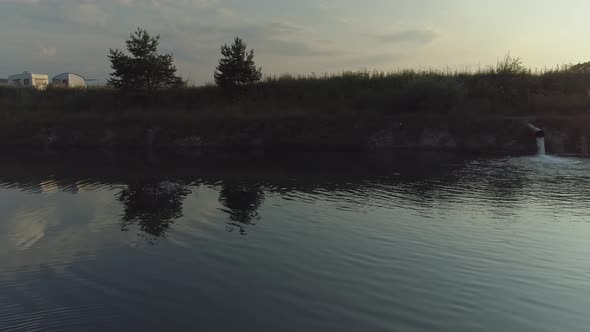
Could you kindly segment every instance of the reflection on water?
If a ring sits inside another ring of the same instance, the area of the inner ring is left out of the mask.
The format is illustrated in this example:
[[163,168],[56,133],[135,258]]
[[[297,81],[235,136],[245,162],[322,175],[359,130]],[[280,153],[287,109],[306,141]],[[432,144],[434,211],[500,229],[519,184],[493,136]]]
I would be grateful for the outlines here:
[[176,220],[183,216],[183,200],[192,192],[186,186],[166,181],[151,180],[143,181],[140,180],[129,184],[117,194],[117,199],[124,205],[124,213],[121,220],[121,229],[127,231],[131,225],[138,224],[139,230],[153,237],[163,237],[170,226]]
[[311,155],[222,157],[188,160],[167,156],[67,154],[4,155],[0,163],[0,331],[103,331],[107,330],[312,331],[585,331],[590,323],[586,310],[590,305],[590,226],[587,207],[590,194],[590,161],[542,156],[503,157],[401,152],[382,155]]
[[259,209],[264,199],[264,194],[262,190],[255,185],[223,184],[219,194],[219,201],[225,208],[221,210],[225,212],[229,215],[229,220],[227,230],[230,232],[237,228],[242,235],[246,235],[245,225],[254,225],[255,221],[259,219],[258,209]]
[[[81,190],[88,192],[107,189],[121,205],[120,227],[122,231],[136,230],[149,241],[163,237],[183,215],[183,202],[201,186],[215,188],[218,194],[219,210],[226,214],[228,232],[236,231],[247,236],[247,228],[256,224],[261,218],[259,210],[267,194],[277,194],[288,200],[312,201],[320,195],[323,199],[342,203],[342,208],[354,207],[358,208],[383,207],[409,204],[414,210],[431,209],[436,203],[468,200],[472,203],[507,208],[506,214],[524,198],[534,203],[537,199],[546,208],[566,205],[585,209],[584,199],[590,192],[586,182],[589,176],[585,172],[589,165],[585,160],[560,158],[549,156],[479,158],[443,153],[425,153],[401,153],[389,155],[365,156],[334,155],[323,158],[316,155],[295,160],[282,156],[269,165],[266,158],[259,162],[236,159],[222,160],[222,169],[216,161],[203,165],[201,161],[173,160],[163,166],[161,160],[154,165],[154,156],[144,159],[142,155],[130,157],[117,156],[105,161],[102,156],[84,156],[79,167],[73,168],[63,155],[43,154],[4,158],[5,170],[0,176],[0,187],[34,194],[77,193]],[[23,163],[32,166],[26,169],[19,166]]]

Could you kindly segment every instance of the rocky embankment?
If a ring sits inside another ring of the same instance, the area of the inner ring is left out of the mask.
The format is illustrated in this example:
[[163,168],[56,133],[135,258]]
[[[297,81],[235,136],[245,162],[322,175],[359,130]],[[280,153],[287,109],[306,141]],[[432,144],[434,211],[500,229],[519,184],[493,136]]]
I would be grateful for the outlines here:
[[529,131],[526,123],[532,123],[546,131],[547,151],[552,154],[571,154],[587,156],[590,133],[590,117],[585,115],[575,117],[485,117],[413,116],[382,118],[339,118],[309,119],[305,118],[257,119],[213,119],[179,123],[149,123],[121,125],[102,123],[70,122],[66,124],[47,127],[28,125],[4,127],[0,124],[0,145],[7,147],[54,149],[129,149],[147,148],[190,152],[208,150],[258,149],[287,151],[292,150],[351,150],[355,151],[389,149],[426,149],[483,152],[532,153],[537,150],[534,134]]

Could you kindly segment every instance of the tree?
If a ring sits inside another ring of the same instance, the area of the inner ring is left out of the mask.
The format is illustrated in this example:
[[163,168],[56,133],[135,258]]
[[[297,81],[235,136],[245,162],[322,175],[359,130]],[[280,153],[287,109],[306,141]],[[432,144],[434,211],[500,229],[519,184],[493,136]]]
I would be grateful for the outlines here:
[[221,47],[221,53],[223,57],[220,60],[214,75],[216,83],[220,86],[226,88],[238,87],[258,82],[262,76],[262,68],[257,68],[254,61],[254,50],[247,51],[247,44],[237,36],[231,46],[226,44]]
[[113,87],[129,90],[145,90],[152,91],[157,89],[179,87],[185,84],[180,77],[176,76],[176,68],[173,64],[174,60],[172,54],[158,54],[157,51],[160,41],[160,36],[158,35],[152,37],[146,30],[139,28],[135,32],[130,35],[130,39],[126,41],[127,50],[132,55],[128,55],[117,49],[115,50],[110,49],[110,53],[108,57],[111,63],[111,67],[114,71],[108,81]]
[[580,73],[589,73],[590,71],[590,62],[586,62],[584,63],[580,63],[576,65],[569,66],[565,71],[569,72]]

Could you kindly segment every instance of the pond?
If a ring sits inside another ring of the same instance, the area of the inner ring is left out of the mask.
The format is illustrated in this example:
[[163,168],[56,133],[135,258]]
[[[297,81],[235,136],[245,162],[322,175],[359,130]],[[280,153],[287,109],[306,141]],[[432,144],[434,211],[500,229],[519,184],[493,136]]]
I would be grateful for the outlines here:
[[586,331],[590,323],[590,209],[590,161],[544,156],[491,156],[430,153],[394,152],[376,155],[341,154],[327,155],[310,154],[204,157],[189,159],[141,154],[39,153],[8,153],[0,158],[0,331],[511,331]]

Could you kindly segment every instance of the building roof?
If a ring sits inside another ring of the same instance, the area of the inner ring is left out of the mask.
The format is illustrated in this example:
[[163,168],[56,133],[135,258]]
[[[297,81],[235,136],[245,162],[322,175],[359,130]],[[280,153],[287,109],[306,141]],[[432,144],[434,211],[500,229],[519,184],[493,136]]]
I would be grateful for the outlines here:
[[71,72],[66,72],[53,76],[53,78],[55,78],[62,75],[75,75],[80,77],[86,81],[86,78],[83,76],[79,74]]
[[37,76],[50,77],[46,74],[41,74],[33,73],[26,71],[24,72],[12,75],[11,75],[7,78],[10,79],[14,77],[31,76]]

